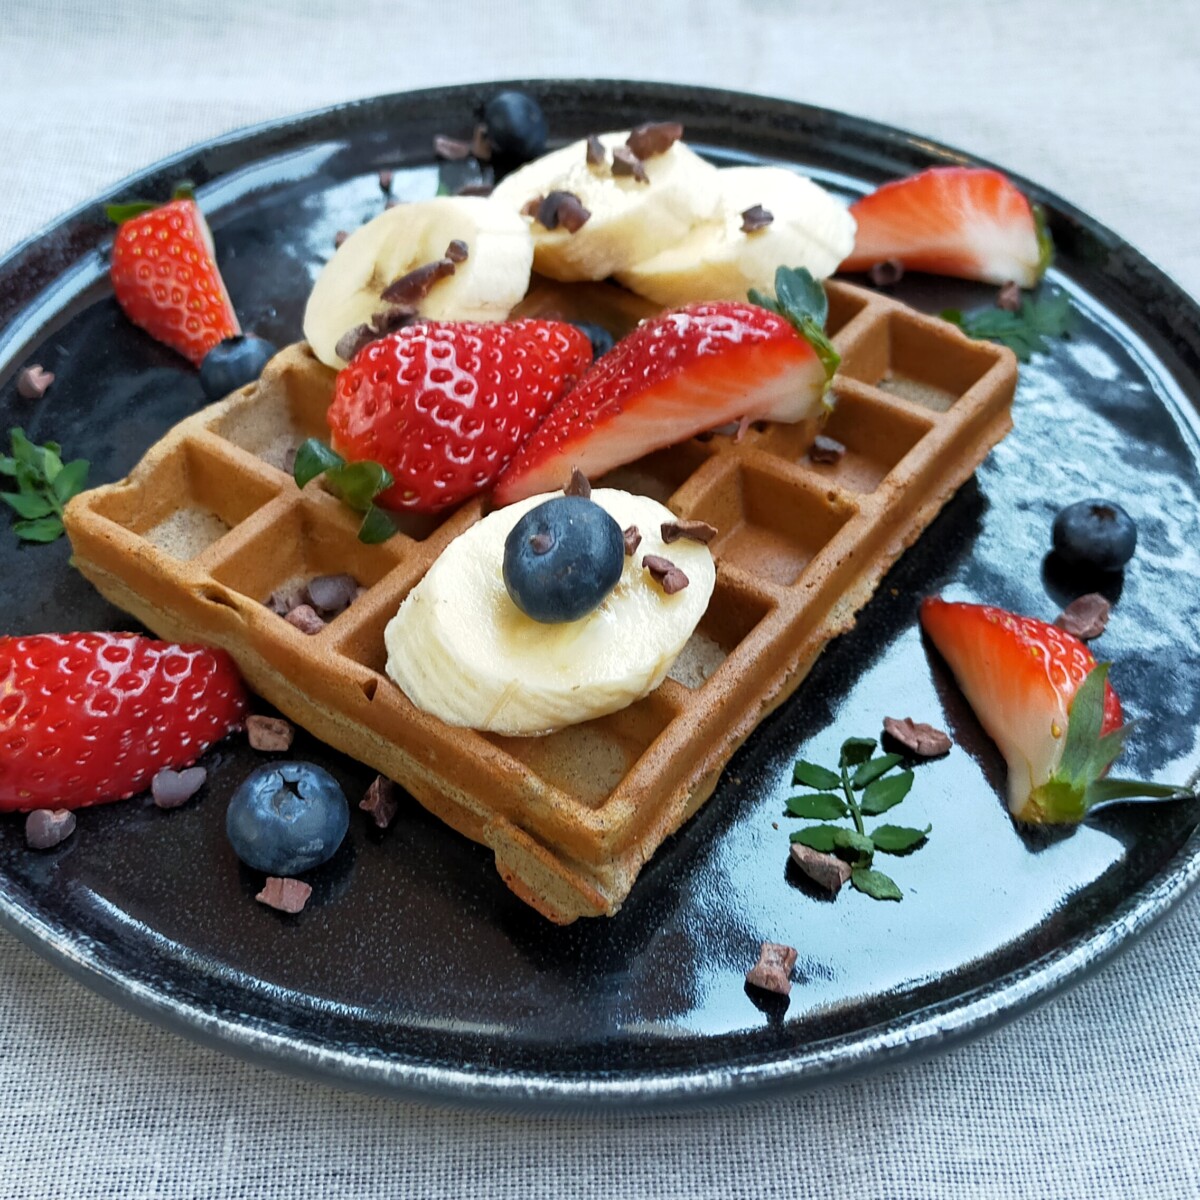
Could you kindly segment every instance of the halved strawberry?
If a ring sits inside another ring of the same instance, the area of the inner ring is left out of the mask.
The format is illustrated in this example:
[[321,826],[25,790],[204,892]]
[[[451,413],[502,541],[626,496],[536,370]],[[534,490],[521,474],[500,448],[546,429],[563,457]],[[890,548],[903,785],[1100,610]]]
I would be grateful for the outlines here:
[[86,632],[0,638],[0,811],[75,808],[125,798],[147,787],[159,768],[180,768],[194,762],[206,748],[242,724],[248,697],[229,654],[195,645],[178,645],[131,634]]
[[592,359],[591,344],[582,329],[564,322],[530,319],[504,322],[416,323],[366,345],[337,376],[334,399],[327,413],[334,449],[352,461],[376,461],[393,477],[394,485],[376,498],[385,507],[430,513],[452,506],[489,487],[539,423],[584,372]]
[[207,352],[220,342],[242,332],[216,262],[212,235],[194,199],[185,194],[159,207],[139,203],[109,207],[108,214],[119,223],[111,258],[111,277],[116,299],[131,321],[199,367]]
[[600,359],[548,417],[502,475],[493,494],[500,506],[560,487],[575,467],[591,478],[657,450],[731,422],[764,419],[794,422],[819,413],[838,358],[822,331],[826,305],[823,289],[806,273],[780,269],[775,302],[753,293],[754,304],[723,302],[690,305],[644,321]]
[[907,178],[889,182],[850,206],[857,225],[854,249],[838,268],[840,272],[864,271],[887,260],[899,261],[906,269],[1001,284],[1011,280],[1023,287],[1035,287],[1052,259],[1052,245],[1039,210],[999,171],[984,168],[934,167]]
[[1059,628],[1034,618],[1018,616],[996,607],[926,598],[921,607],[921,624],[950,668],[980,722],[1002,752],[1008,767],[1008,808],[1017,819],[1034,823],[1071,823],[1080,821],[1095,803],[1134,796],[1167,797],[1186,791],[1172,786],[1102,778],[1123,747],[1127,732],[1119,700],[1107,678],[1108,664],[1098,664],[1084,643]]

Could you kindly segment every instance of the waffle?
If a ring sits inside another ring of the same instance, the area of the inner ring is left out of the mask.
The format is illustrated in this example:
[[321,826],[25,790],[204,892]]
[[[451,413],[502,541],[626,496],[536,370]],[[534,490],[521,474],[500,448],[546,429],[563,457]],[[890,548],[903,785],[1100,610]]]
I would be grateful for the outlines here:
[[[821,465],[808,457],[816,426],[760,424],[740,438],[704,435],[611,473],[603,483],[655,496],[681,515],[715,525],[716,587],[706,614],[666,682],[626,710],[546,735],[518,739],[453,728],[415,708],[385,674],[384,626],[442,549],[481,516],[483,506],[473,501],[442,520],[412,524],[381,545],[356,540],[358,518],[316,481],[299,491],[285,469],[289,454],[306,436],[323,436],[334,376],[302,343],[279,353],[259,381],[180,423],[149,450],[128,479],[78,495],[66,512],[76,565],[103,595],[162,637],[221,645],[233,655],[251,687],[309,732],[398,782],[449,826],[493,849],[497,869],[513,892],[556,923],[617,912],[650,855],[710,796],[727,761],[764,716],[790,696],[829,640],[849,629],[885,573],[1009,428],[1017,368],[1012,354],[878,294],[831,282],[829,330],[843,358],[833,386],[837,404],[823,431],[847,447],[839,462]],[[353,604],[316,635],[301,633],[263,603],[282,584],[338,572],[352,574],[364,590]]]

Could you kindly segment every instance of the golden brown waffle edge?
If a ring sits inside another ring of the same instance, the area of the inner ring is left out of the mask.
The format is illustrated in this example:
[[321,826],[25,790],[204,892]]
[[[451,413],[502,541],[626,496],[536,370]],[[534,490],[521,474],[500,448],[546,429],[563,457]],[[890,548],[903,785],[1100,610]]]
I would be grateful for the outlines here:
[[[481,516],[480,502],[372,547],[356,541],[357,518],[315,481],[300,492],[285,469],[288,454],[307,436],[327,437],[324,416],[335,376],[300,343],[277,355],[258,382],[181,422],[152,447],[125,480],[80,494],[65,517],[77,566],[105,597],[162,637],[220,645],[233,655],[251,687],[310,733],[398,782],[450,826],[493,849],[498,871],[513,892],[555,922],[616,913],[650,855],[709,797],[729,759],[763,717],[791,695],[828,641],[849,629],[887,570],[1009,429],[1017,366],[1012,353],[868,290],[830,281],[830,332],[844,360],[833,387],[837,404],[823,431],[847,447],[838,463],[817,464],[807,456],[816,426],[763,424],[741,438],[702,436],[611,473],[604,483],[654,495],[681,516],[713,523],[717,582],[707,614],[673,673],[657,691],[621,712],[538,738],[510,738],[451,728],[415,708],[384,673],[383,627],[444,546]],[[271,592],[288,581],[347,572],[366,589],[357,601],[314,636],[301,633],[264,605]]]

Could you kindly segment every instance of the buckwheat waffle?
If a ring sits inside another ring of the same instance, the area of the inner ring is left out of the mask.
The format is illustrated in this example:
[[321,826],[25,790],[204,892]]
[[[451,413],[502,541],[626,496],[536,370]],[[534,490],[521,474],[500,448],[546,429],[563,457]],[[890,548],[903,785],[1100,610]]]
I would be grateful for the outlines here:
[[[813,425],[753,427],[740,441],[719,435],[697,438],[612,473],[604,482],[663,499],[678,515],[716,525],[717,584],[706,615],[669,677],[654,693],[623,711],[542,737],[510,738],[449,727],[416,709],[384,673],[384,626],[447,543],[479,518],[483,506],[473,501],[439,523],[410,527],[379,546],[356,541],[358,519],[316,481],[300,492],[284,468],[289,454],[306,436],[327,436],[324,416],[335,376],[301,344],[282,351],[258,382],[180,423],[150,450],[126,480],[79,495],[68,508],[67,525],[78,567],[100,592],[162,637],[220,645],[233,653],[250,686],[311,733],[402,784],[415,798],[457,830],[493,849],[500,876],[515,893],[556,923],[617,911],[645,861],[710,795],[728,759],[764,716],[791,695],[830,639],[849,629],[886,571],[1008,430],[1017,369],[1012,354],[872,292],[830,282],[830,331],[843,359],[834,386],[837,404],[823,432],[847,447],[836,464],[810,460]],[[349,608],[316,634],[304,634],[266,607],[267,597],[290,581],[349,572],[365,590]]]

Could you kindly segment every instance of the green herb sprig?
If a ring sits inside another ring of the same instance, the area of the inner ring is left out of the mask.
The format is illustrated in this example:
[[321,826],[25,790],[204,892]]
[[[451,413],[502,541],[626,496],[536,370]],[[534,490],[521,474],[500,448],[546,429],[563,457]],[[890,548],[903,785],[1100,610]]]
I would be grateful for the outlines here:
[[64,534],[63,511],[67,502],[85,487],[89,466],[88,460],[79,459],[63,464],[61,445],[54,442],[39,446],[30,441],[20,427],[10,429],[10,455],[0,455],[0,474],[16,480],[16,492],[0,492],[0,498],[17,515],[12,528],[21,542],[50,543]]
[[[872,866],[875,853],[904,854],[921,846],[931,831],[931,824],[922,829],[883,823],[868,832],[864,818],[878,816],[897,806],[908,795],[914,779],[912,768],[897,769],[905,763],[903,755],[890,753],[874,756],[877,745],[875,739],[853,737],[843,742],[836,771],[802,759],[794,763],[793,784],[815,790],[787,800],[788,815],[822,822],[793,832],[789,839],[824,853],[840,852],[852,862],[850,882],[859,891],[877,900],[901,900],[903,893],[892,878]],[[849,818],[852,828],[832,823]]]
[[384,467],[373,461],[348,462],[328,445],[315,438],[309,438],[298,449],[293,470],[295,482],[301,489],[314,478],[323,475],[331,489],[347,506],[364,516],[357,535],[360,541],[371,544],[387,541],[396,531],[396,525],[385,512],[374,504],[374,498],[394,485],[394,479]]
[[1026,297],[1015,312],[993,307],[965,313],[957,309],[945,309],[941,314],[942,318],[956,325],[973,338],[992,340],[1008,346],[1021,362],[1029,362],[1033,353],[1047,350],[1047,338],[1069,336],[1078,325],[1078,316],[1065,292],[1050,289],[1044,295]]

